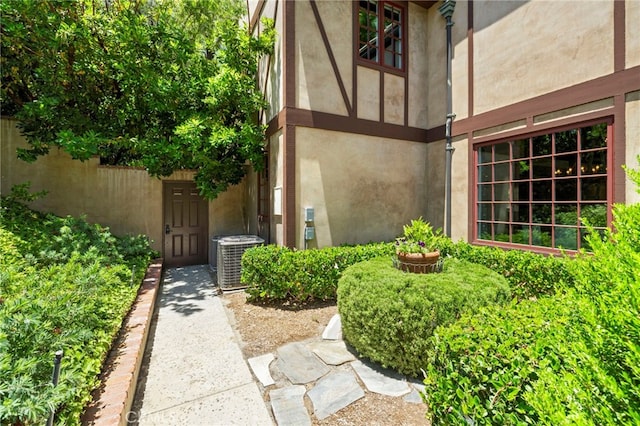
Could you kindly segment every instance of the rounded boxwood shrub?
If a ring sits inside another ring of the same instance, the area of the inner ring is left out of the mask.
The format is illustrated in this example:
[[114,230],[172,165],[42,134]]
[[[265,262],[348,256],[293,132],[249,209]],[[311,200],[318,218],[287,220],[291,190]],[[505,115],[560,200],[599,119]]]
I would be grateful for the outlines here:
[[463,312],[473,311],[482,306],[497,303],[504,303],[510,299],[510,290],[505,278],[483,266],[452,258],[445,259],[442,273],[426,274],[405,273],[394,268],[389,258],[379,258],[355,264],[344,271],[338,286],[338,309],[341,316],[344,337],[361,355],[404,374],[417,377],[425,366],[428,342],[436,327],[454,322]]

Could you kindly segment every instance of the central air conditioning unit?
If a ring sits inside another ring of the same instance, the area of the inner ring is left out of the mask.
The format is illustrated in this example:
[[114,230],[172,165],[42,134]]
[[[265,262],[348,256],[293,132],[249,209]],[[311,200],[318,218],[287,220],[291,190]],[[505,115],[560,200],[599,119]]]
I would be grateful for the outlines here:
[[252,235],[239,235],[237,236],[231,236],[223,237],[218,240],[217,251],[217,277],[218,285],[221,290],[234,290],[246,287],[241,284],[241,258],[246,249],[264,244],[264,240],[258,236]]
[[218,257],[217,253],[219,240],[225,236],[223,235],[216,235],[211,238],[210,243],[208,256],[209,258],[209,265],[211,270],[214,274],[217,273],[217,261]]

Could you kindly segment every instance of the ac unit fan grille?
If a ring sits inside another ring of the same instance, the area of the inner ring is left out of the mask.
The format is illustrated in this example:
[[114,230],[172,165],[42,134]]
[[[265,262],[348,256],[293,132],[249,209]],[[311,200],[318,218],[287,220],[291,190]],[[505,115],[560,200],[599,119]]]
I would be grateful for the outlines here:
[[256,236],[231,236],[222,238],[218,241],[217,260],[217,272],[218,284],[221,289],[236,289],[242,287],[241,280],[241,259],[243,254],[247,249],[264,243],[264,240]]

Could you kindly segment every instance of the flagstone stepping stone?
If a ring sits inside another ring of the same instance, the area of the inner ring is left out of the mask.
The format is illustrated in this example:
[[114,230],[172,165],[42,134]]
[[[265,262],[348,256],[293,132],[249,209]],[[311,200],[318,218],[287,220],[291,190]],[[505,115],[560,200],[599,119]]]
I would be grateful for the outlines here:
[[416,389],[412,389],[410,392],[403,397],[403,400],[410,403],[414,403],[418,404],[423,402],[421,396]]
[[320,420],[325,418],[363,397],[365,393],[358,383],[354,374],[349,371],[335,371],[319,380],[313,388],[307,393],[313,404],[315,416]]
[[295,385],[277,389],[272,389],[269,393],[272,409],[278,426],[304,426],[312,424],[309,414],[304,404],[304,395],[307,389],[302,385]]
[[275,382],[270,373],[269,368],[270,363],[274,360],[274,355],[271,353],[248,359],[248,362],[255,375],[260,381],[264,387],[266,387],[275,384]]
[[386,370],[383,373],[372,368],[359,360],[355,360],[350,364],[363,382],[368,390],[377,393],[390,396],[401,396],[411,392],[409,386],[402,376],[394,372]]
[[338,340],[342,339],[342,331],[340,315],[336,313],[330,320],[323,333],[322,338],[326,340]]
[[309,345],[309,348],[323,361],[327,364],[330,365],[336,366],[356,359],[354,355],[350,352],[348,350],[344,341],[340,340],[328,340],[324,341],[318,341]]
[[277,351],[278,358],[276,362],[277,368],[294,384],[305,384],[316,380],[329,372],[330,368],[325,364],[301,343],[296,342],[282,346]]

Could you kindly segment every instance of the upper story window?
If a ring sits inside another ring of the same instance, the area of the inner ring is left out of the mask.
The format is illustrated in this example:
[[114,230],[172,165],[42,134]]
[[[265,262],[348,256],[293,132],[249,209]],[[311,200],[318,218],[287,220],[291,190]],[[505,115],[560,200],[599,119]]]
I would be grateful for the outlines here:
[[515,244],[552,249],[576,250],[587,247],[585,239],[586,231],[581,222],[581,218],[586,218],[590,224],[601,230],[607,226],[609,217],[611,172],[609,162],[611,147],[612,123],[600,122],[528,137],[484,144],[475,149],[475,187],[476,191],[475,240],[491,241],[497,245],[508,246]]
[[359,35],[358,54],[361,59],[385,66],[402,70],[404,66],[404,8],[388,1],[364,0],[359,0]]

